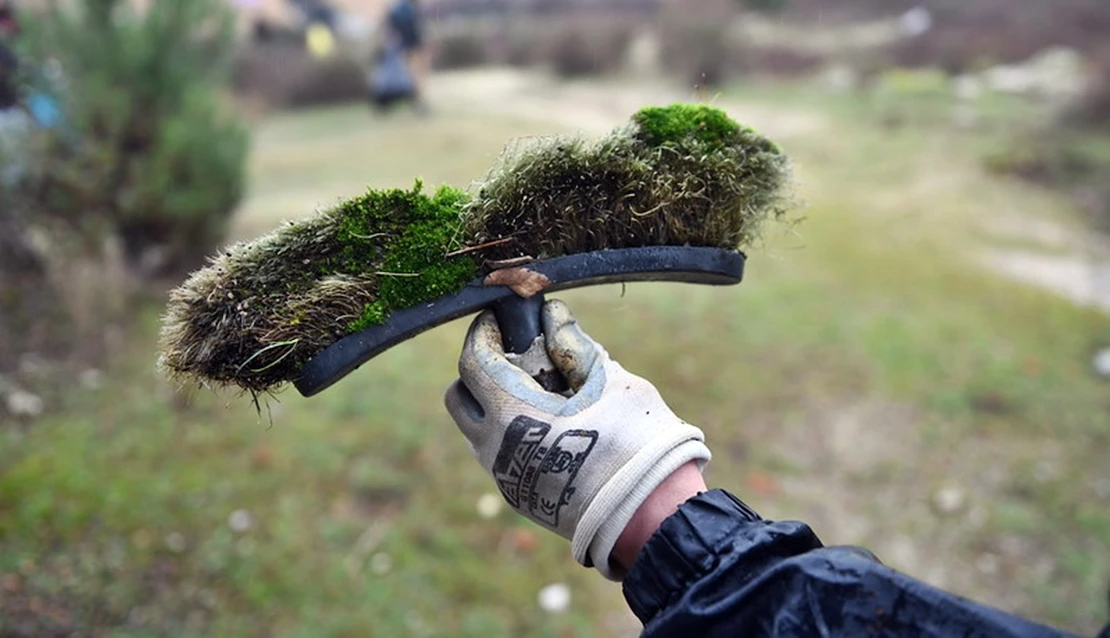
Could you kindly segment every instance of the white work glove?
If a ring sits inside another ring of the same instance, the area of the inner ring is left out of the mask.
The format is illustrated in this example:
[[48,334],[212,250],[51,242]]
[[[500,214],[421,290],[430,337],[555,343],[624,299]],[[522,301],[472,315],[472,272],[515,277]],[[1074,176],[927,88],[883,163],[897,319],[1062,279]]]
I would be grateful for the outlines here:
[[[703,468],[711,457],[701,430],[678,419],[649,382],[624,370],[604,349],[581,330],[566,304],[549,300],[542,309],[543,334],[524,355],[506,355],[494,315],[486,310],[470,326],[459,364],[460,378],[446,391],[446,407],[469,442],[478,461],[492,475],[508,504],[524,516],[572,541],[573,557],[583,565],[596,567],[607,579],[620,580],[625,575],[609,562],[616,541],[638,508],[665,478],[693,459]],[[509,359],[529,369],[554,367],[567,379],[573,394],[566,396],[545,391],[532,377]]]

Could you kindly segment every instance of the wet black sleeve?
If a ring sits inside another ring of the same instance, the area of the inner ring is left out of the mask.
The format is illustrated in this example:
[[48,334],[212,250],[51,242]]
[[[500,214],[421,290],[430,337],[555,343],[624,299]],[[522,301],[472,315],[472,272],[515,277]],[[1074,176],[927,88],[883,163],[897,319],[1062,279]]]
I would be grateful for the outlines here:
[[873,555],[863,549],[843,547],[826,548],[805,523],[766,521],[729,493],[717,489],[697,496],[680,507],[648,541],[624,582],[624,594],[631,608],[645,625],[645,636],[963,636],[1065,636],[1070,635],[938,590],[882,565]]

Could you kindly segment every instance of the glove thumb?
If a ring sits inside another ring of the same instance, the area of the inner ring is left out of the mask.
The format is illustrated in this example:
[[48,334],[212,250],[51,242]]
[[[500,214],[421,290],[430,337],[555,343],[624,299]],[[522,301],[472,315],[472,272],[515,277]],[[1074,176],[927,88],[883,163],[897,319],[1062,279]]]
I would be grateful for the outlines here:
[[585,384],[595,364],[607,354],[602,346],[595,341],[583,331],[567,305],[559,300],[550,300],[543,306],[542,321],[548,354],[555,367],[563,374],[572,390],[576,392]]

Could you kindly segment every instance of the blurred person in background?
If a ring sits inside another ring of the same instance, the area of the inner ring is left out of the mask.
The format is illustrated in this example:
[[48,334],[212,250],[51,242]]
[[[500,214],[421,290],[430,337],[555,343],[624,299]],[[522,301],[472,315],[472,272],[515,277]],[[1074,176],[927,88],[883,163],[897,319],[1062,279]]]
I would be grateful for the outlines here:
[[403,52],[406,66],[412,81],[412,93],[411,98],[418,113],[427,114],[429,110],[426,98],[427,79],[430,72],[430,57],[425,41],[423,18],[421,14],[419,0],[397,0],[390,8],[386,18],[387,36],[387,47],[397,47]]
[[[506,355],[496,319],[489,310],[476,317],[467,335],[459,364],[460,378],[446,391],[445,404],[476,456],[513,510],[571,541],[571,553],[579,563],[623,584],[625,600],[645,627],[644,636],[1063,636],[1067,634],[936,589],[883,565],[869,550],[853,547],[825,547],[809,526],[801,522],[763,520],[751,507],[723,489],[708,490],[701,471],[712,457],[702,431],[673,414],[651,382],[627,372],[581,329],[568,307],[560,301],[547,301],[542,312],[543,333],[523,355]],[[548,392],[523,369],[559,370],[570,389],[565,393]],[[1100,635],[1110,638],[1110,625]]]

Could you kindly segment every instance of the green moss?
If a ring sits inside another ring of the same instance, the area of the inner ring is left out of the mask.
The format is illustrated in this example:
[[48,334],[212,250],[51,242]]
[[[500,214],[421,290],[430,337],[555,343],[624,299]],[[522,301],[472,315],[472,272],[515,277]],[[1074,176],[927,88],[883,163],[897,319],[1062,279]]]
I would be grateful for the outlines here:
[[453,189],[446,189],[458,195],[458,202],[442,201],[441,194],[446,194],[442,188],[433,199],[423,193],[423,183],[418,179],[411,190],[395,189],[371,189],[361,196],[344,201],[337,209],[338,221],[335,238],[340,248],[333,257],[316,261],[317,274],[324,276],[340,273],[356,273],[380,263],[390,242],[404,234],[407,226],[414,222],[437,217],[456,225],[464,194]]
[[337,211],[340,216],[336,238],[342,243],[358,243],[385,232],[403,230],[405,221],[414,217],[421,217],[429,215],[433,200],[423,193],[423,182],[418,179],[411,190],[397,189],[370,189],[363,195],[346,200],[338,206]]
[[384,305],[380,300],[366,305],[360,317],[350,324],[350,332],[354,333],[385,322],[387,313]]
[[650,146],[659,146],[666,143],[677,143],[690,136],[714,147],[719,147],[735,142],[743,128],[720,109],[705,105],[679,103],[666,106],[645,107],[632,116],[632,120],[639,126],[639,138]]
[[461,247],[462,210],[468,199],[464,191],[445,186],[430,197],[422,193],[423,184],[418,180],[410,192],[399,189],[372,191],[343,205],[337,240],[344,246],[335,262],[324,266],[338,272],[363,272],[369,264],[374,264],[378,282],[377,299],[365,307],[363,313],[349,326],[352,332],[386,321],[392,311],[417,304],[457,291],[478,274],[478,265],[474,259],[466,255],[446,257],[448,253]]

